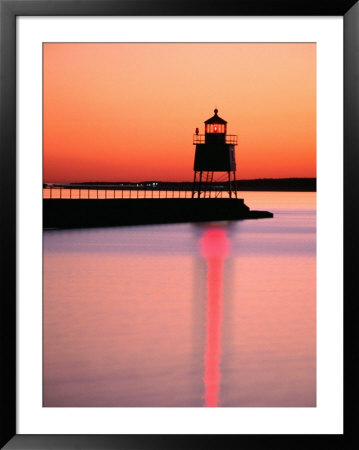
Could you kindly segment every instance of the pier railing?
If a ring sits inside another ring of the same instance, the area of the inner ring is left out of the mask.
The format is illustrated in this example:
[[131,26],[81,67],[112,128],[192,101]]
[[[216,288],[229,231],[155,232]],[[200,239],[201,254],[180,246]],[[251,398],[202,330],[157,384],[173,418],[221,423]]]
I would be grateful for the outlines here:
[[[102,199],[131,199],[170,198],[192,198],[192,190],[187,186],[171,188],[171,187],[156,186],[112,185],[77,185],[56,184],[52,185],[45,185],[43,188],[43,198],[46,199]],[[222,186],[215,186],[212,190],[202,191],[201,198],[225,198],[229,197],[228,191]]]

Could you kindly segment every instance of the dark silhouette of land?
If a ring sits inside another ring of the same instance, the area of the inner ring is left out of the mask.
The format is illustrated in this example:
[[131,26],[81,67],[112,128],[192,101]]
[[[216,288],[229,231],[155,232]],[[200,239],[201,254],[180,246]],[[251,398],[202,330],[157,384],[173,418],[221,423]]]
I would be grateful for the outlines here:
[[[237,190],[242,191],[281,191],[316,192],[316,178],[264,178],[262,179],[240,180],[237,181]],[[158,190],[192,190],[193,182],[177,182],[149,180],[140,182],[120,181],[109,182],[97,181],[69,183],[70,185],[75,187],[84,186],[98,186],[99,188],[109,186],[116,188],[142,189],[146,189],[150,188]],[[228,190],[228,183],[224,182],[214,182],[211,189]],[[207,185],[204,181],[203,186]]]

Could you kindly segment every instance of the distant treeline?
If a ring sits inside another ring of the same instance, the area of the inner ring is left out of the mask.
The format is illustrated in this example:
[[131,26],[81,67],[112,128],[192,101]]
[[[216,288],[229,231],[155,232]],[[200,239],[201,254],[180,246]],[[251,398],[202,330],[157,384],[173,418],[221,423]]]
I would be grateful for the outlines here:
[[[137,183],[130,181],[87,181],[89,182],[69,183],[45,183],[43,188],[50,187],[61,187],[59,186],[70,187],[96,188],[103,189],[136,189],[177,190],[192,190],[193,183],[189,181],[178,182],[162,181],[141,181]],[[237,189],[240,191],[298,191],[315,192],[317,182],[316,178],[261,178],[254,180],[237,180]],[[228,189],[228,183],[220,182],[213,184],[212,190],[224,190]],[[203,187],[207,183],[202,183]]]
[[241,180],[237,182],[237,186],[239,190],[251,190],[256,191],[260,190],[267,191],[309,191],[316,192],[316,178],[284,178],[282,179],[265,179],[245,180]]
[[[316,192],[316,178],[282,178],[278,179],[270,178],[263,178],[265,179],[237,180],[237,189],[244,191],[307,191]],[[86,187],[84,186],[104,188],[108,187],[117,189],[126,188],[132,189],[181,190],[192,190],[193,182],[172,182],[152,181],[131,182],[127,181],[106,182],[100,181],[80,182],[65,184],[58,183],[44,184],[44,187],[59,186]],[[224,182],[214,182],[212,188],[220,190],[228,188],[228,183]],[[206,182],[201,184],[205,186]]]

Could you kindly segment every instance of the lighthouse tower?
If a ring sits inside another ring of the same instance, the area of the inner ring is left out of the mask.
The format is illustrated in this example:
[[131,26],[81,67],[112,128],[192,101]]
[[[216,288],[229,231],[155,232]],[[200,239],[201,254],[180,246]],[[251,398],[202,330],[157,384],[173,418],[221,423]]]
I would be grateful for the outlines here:
[[192,194],[192,198],[209,197],[214,197],[217,190],[216,183],[224,184],[230,198],[237,197],[236,179],[235,174],[236,169],[235,154],[235,147],[237,144],[237,135],[227,135],[227,122],[218,115],[218,109],[214,109],[214,116],[204,122],[205,126],[205,135],[200,135],[197,127],[193,140],[193,144],[196,145],[194,164],[194,178]]

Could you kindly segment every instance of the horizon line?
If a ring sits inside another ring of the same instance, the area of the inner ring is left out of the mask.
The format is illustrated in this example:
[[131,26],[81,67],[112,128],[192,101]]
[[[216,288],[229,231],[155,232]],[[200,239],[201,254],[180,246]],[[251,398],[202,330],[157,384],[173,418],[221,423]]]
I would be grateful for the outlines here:
[[[43,181],[43,184],[54,183],[62,183],[66,184],[77,183],[109,183],[107,184],[116,183],[147,183],[151,182],[164,183],[193,183],[193,180],[189,180],[185,181],[186,180],[178,181],[171,180],[145,179],[133,181],[125,180],[107,181],[101,180],[97,180],[75,181]],[[237,179],[236,182],[251,181],[257,181],[272,180],[270,181],[277,180],[275,181],[284,180],[316,180],[317,177],[269,177],[267,178],[263,178]],[[216,183],[223,183],[223,181],[219,181]]]

